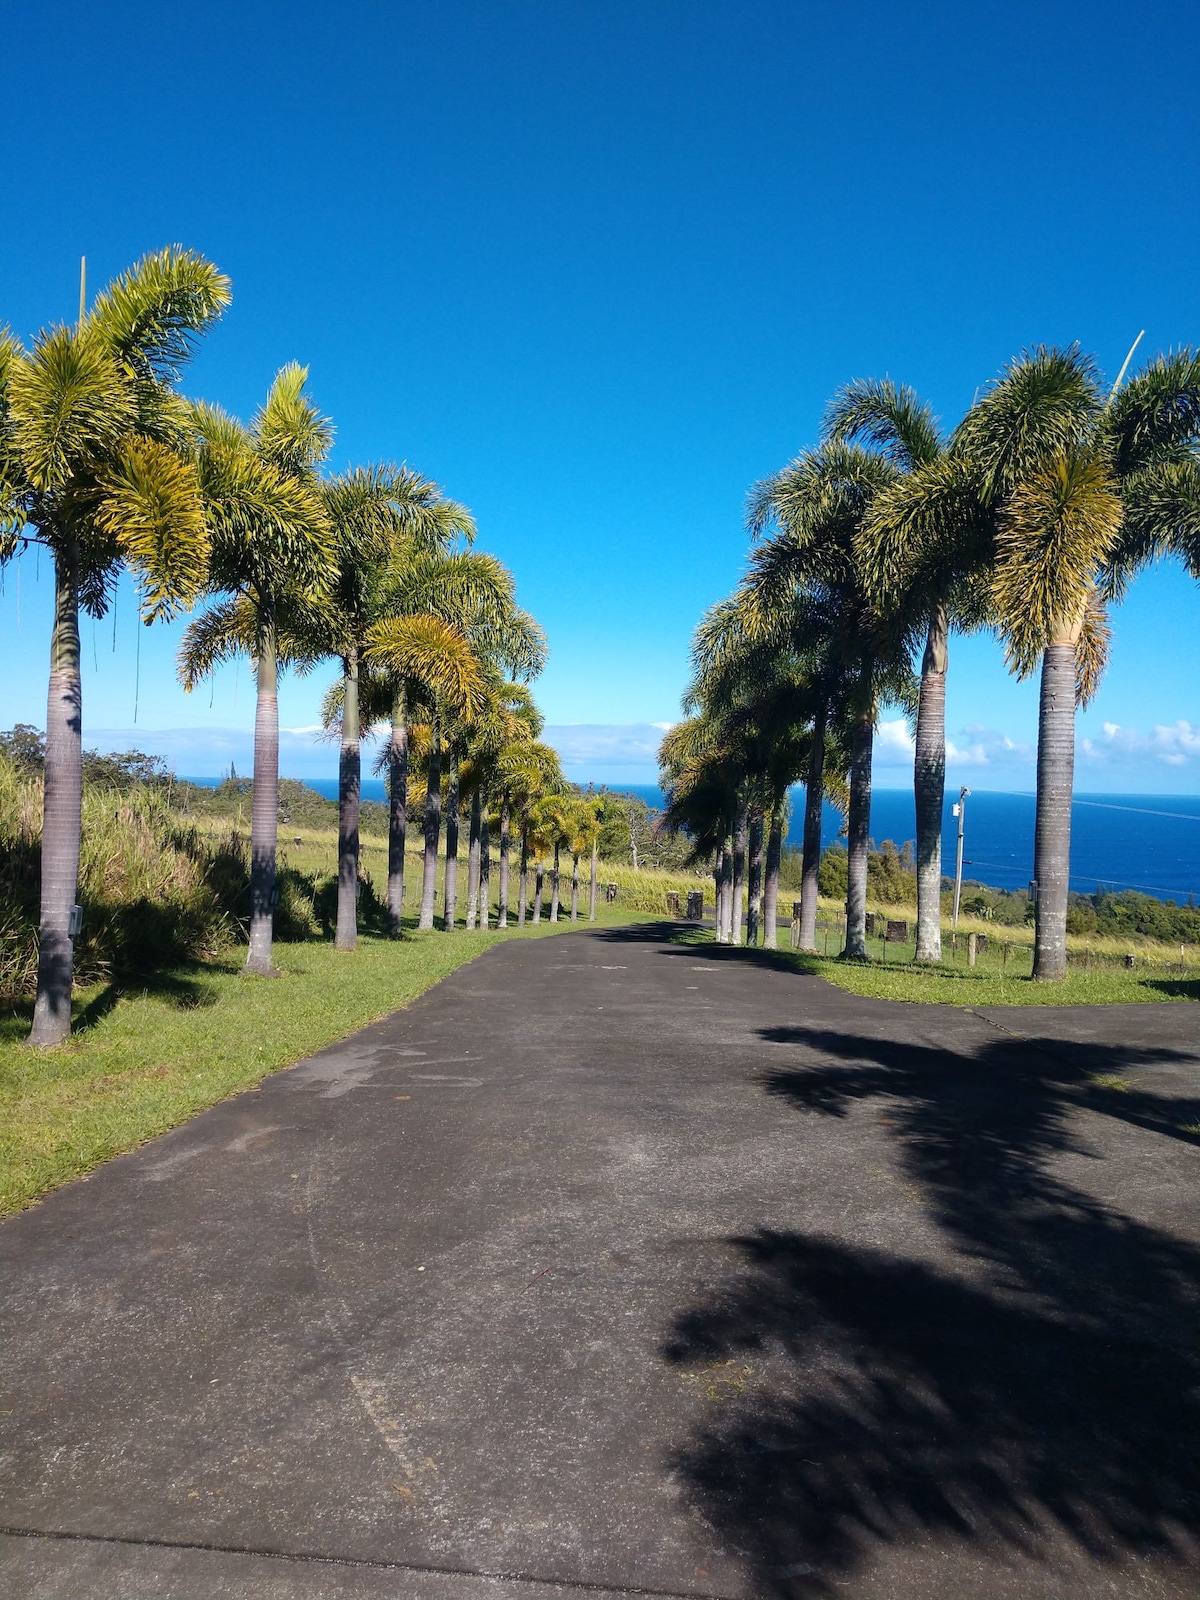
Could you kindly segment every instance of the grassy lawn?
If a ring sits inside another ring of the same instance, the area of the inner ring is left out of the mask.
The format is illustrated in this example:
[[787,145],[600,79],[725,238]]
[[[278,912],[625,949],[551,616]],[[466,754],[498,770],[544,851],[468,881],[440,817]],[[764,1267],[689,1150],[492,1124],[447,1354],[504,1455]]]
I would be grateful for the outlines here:
[[[67,1045],[39,1053],[25,1048],[32,1003],[10,1009],[0,1021],[0,1215],[19,1210],[45,1193],[356,1030],[410,1002],[433,984],[501,939],[542,937],[572,930],[570,921],[504,933],[413,933],[401,942],[365,937],[354,953],[337,953],[328,942],[276,943],[277,981],[241,977],[241,953],[160,973],[139,988],[98,985],[76,996],[74,1033]],[[600,907],[597,924],[612,925],[632,920],[629,915]]]

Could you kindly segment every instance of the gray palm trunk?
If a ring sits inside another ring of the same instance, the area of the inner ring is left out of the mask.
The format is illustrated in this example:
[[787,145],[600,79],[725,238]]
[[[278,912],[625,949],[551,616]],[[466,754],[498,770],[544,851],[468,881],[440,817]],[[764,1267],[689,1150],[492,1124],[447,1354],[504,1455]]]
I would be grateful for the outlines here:
[[764,930],[763,947],[767,949],[777,949],[778,900],[779,880],[782,851],[782,803],[777,801],[772,808],[766,851],[763,913]]
[[919,963],[941,961],[941,842],[945,777],[945,704],[948,624],[945,607],[939,606],[930,619],[922,666],[916,733],[914,772],[917,866],[917,936],[915,958]]
[[52,631],[47,716],[41,863],[41,889],[37,991],[29,1044],[42,1048],[63,1043],[70,1033],[74,946],[70,931],[70,915],[77,891],[80,848],[82,796],[81,699],[77,554],[73,547],[55,555],[55,613]]
[[589,921],[594,922],[596,918],[597,890],[598,882],[598,841],[594,840],[592,845],[589,896]]
[[424,815],[424,848],[422,888],[418,928],[424,930],[433,929],[436,897],[436,876],[442,817],[441,773],[442,755],[440,739],[436,722],[432,725],[427,784],[427,794]]
[[825,744],[828,708],[823,702],[818,706],[814,719],[807,777],[802,849],[801,911],[798,949],[815,952],[824,789]]
[[1066,920],[1068,901],[1071,811],[1073,779],[1076,691],[1075,646],[1069,642],[1049,645],[1043,655],[1039,715],[1034,872],[1037,885],[1033,978],[1040,981],[1064,978],[1067,971]]
[[388,883],[387,888],[388,930],[393,938],[400,935],[403,907],[407,812],[408,748],[407,708],[405,691],[402,684],[396,691],[392,704],[388,768],[389,782]]
[[497,928],[506,929],[508,924],[509,857],[510,851],[510,797],[506,791],[502,797],[500,818],[498,909]]
[[477,787],[472,794],[470,813],[469,833],[466,927],[469,932],[475,930],[478,919],[481,853],[481,797]]
[[579,878],[579,853],[574,853],[572,859],[571,910],[570,918],[573,923],[578,920]]
[[276,859],[278,824],[278,716],[276,640],[273,620],[266,620],[258,633],[256,673],[257,685],[254,745],[254,780],[251,830],[250,926],[249,945],[244,971],[264,976],[278,976],[272,961],[273,925],[276,883]]
[[357,913],[360,843],[359,838],[361,770],[359,711],[359,684],[357,651],[352,650],[343,660],[343,700],[339,771],[339,829],[338,884],[335,948],[352,951],[357,945]]
[[732,876],[731,943],[740,946],[742,942],[743,924],[743,906],[749,818],[749,804],[742,800],[738,807],[735,824],[733,845]]
[[873,716],[869,709],[857,712],[852,726],[850,756],[850,796],[847,822],[848,836],[848,881],[846,911],[846,941],[842,956],[846,960],[869,960],[866,944],[866,912],[872,768]]
[[489,928],[491,908],[490,897],[490,874],[491,868],[490,845],[490,825],[486,812],[482,815],[480,834],[480,884],[479,907],[479,925],[485,932]]
[[544,866],[540,859],[536,862],[535,879],[535,891],[532,918],[533,925],[540,924],[544,891]]
[[748,851],[747,924],[747,946],[757,948],[762,909],[763,852],[764,826],[761,808],[755,807],[750,822]]
[[721,944],[731,943],[732,911],[732,853],[727,839],[722,841],[718,851],[716,870],[716,941]]
[[528,904],[528,881],[529,841],[527,828],[522,827],[520,861],[519,865],[518,926],[522,928],[526,925]]
[[550,923],[556,923],[559,919],[560,895],[560,861],[561,845],[556,841],[554,848],[553,866],[551,877],[551,900],[549,917]]
[[457,759],[451,753],[447,758],[446,797],[446,829],[444,895],[444,929],[449,932],[454,928],[457,905],[457,884],[459,845],[459,776]]

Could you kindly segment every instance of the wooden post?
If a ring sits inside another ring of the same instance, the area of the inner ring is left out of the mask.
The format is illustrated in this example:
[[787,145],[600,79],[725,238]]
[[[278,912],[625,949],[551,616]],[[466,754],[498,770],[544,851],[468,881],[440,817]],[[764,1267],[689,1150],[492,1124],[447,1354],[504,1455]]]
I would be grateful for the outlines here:
[[977,955],[977,937],[976,933],[972,932],[968,934],[967,944],[968,956],[968,965],[972,968],[976,967]]
[[793,950],[798,950],[800,943],[800,923],[802,902],[794,899],[792,918],[790,930],[790,945]]

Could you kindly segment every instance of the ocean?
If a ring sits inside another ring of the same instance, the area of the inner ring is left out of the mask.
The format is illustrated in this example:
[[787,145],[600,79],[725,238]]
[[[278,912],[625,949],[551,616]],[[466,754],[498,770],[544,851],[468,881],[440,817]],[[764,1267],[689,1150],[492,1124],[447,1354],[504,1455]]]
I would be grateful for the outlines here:
[[[1181,901],[1200,894],[1200,797],[1105,794],[1077,794],[1072,813],[1071,887],[1078,891],[1136,889],[1160,898]],[[1025,888],[1033,875],[1034,795],[973,790],[967,801],[964,822],[964,877],[1006,889]],[[899,846],[915,837],[915,810],[912,790],[877,789],[872,794],[871,835],[878,844],[889,838]],[[957,822],[951,810],[958,789],[947,793],[943,837],[943,873],[953,874]],[[803,815],[803,789],[793,791],[788,843],[799,849]],[[662,793],[655,785],[609,785],[659,808],[663,804]],[[835,843],[842,825],[840,814],[826,804],[823,815],[823,845]],[[383,781],[367,777],[362,786],[364,800],[386,800]],[[337,779],[306,779],[312,788],[331,800],[337,797]]]

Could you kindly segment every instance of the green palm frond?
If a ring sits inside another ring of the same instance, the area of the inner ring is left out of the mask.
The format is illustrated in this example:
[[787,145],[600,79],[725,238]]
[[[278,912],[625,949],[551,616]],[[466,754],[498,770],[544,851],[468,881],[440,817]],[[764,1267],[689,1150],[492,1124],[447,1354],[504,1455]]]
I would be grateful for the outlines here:
[[853,548],[870,603],[884,616],[907,610],[927,614],[964,572],[986,565],[991,551],[992,523],[984,504],[978,479],[964,459],[944,455],[900,477],[872,499],[856,532]]
[[218,602],[190,621],[184,632],[178,659],[178,675],[185,690],[189,692],[223,663],[241,656],[253,656],[257,648],[258,620],[256,609],[246,597],[238,596]]
[[472,718],[485,700],[486,685],[478,659],[464,635],[434,615],[385,618],[368,629],[366,657],[372,666],[420,685],[435,698],[464,718]]
[[1099,573],[1115,547],[1121,526],[1122,506],[1116,482],[1103,459],[1087,455],[1061,458],[1026,476],[1006,499],[999,517],[992,591],[1011,666],[1022,677],[1034,670],[1046,645],[1077,634]]
[[112,357],[139,377],[169,383],[175,380],[201,335],[231,302],[230,281],[202,256],[176,245],[144,257],[97,297],[86,319]]
[[1121,476],[1149,468],[1157,459],[1174,456],[1200,439],[1200,352],[1186,348],[1154,358],[1110,399],[1103,418],[1103,432],[1111,442],[1115,470]]
[[1103,398],[1094,361],[1076,346],[1062,348],[1039,346],[1015,359],[972,407],[953,433],[950,451],[968,462],[978,474],[986,501],[1012,491],[1019,483],[1042,470],[1048,462],[1074,456],[1087,449],[1102,408]]
[[108,468],[99,477],[100,498],[95,521],[100,532],[108,537],[141,583],[145,621],[154,621],[192,603],[201,592],[207,578],[210,541],[194,462],[151,440],[130,436]]
[[317,408],[304,392],[309,369],[290,362],[279,371],[250,429],[258,453],[282,474],[289,477],[310,477],[327,455],[333,443],[333,425]]
[[913,389],[886,379],[854,380],[838,391],[826,409],[822,433],[828,441],[845,444],[861,444],[877,451],[903,472],[936,461],[943,450],[936,420],[930,408]]
[[1076,704],[1084,708],[1091,702],[1097,691],[1109,658],[1112,632],[1105,610],[1098,596],[1093,592],[1088,598],[1075,648],[1076,684]]
[[1106,598],[1120,601],[1133,577],[1154,559],[1175,556],[1194,578],[1200,578],[1200,459],[1195,452],[1185,452],[1172,459],[1161,459],[1127,477],[1122,485],[1125,517],[1119,540],[1110,557],[1101,586]]
[[11,359],[7,385],[9,406],[8,428],[13,449],[19,454],[24,475],[39,496],[63,495],[73,474],[81,468],[90,472],[94,464],[115,453],[138,419],[135,398],[108,350],[94,334],[60,327],[40,335],[30,356]]

